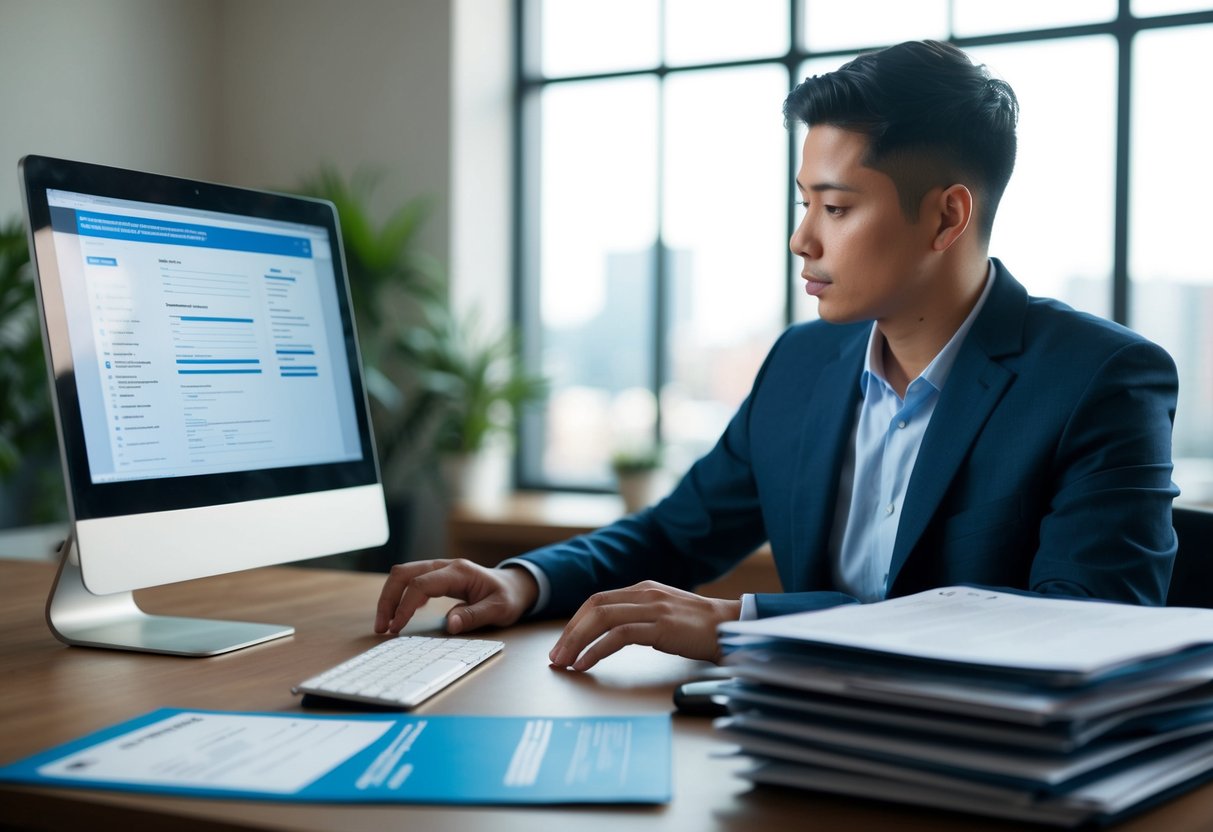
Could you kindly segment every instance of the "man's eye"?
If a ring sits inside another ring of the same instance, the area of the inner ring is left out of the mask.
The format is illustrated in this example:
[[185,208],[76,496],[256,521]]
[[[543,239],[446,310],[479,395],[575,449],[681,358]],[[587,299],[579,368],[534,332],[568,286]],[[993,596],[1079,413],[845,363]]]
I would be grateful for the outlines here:
[[846,210],[843,206],[825,205],[824,209],[829,216],[840,216],[844,214]]
[[793,203],[802,209],[806,210],[809,206],[810,202],[803,200],[797,200]]

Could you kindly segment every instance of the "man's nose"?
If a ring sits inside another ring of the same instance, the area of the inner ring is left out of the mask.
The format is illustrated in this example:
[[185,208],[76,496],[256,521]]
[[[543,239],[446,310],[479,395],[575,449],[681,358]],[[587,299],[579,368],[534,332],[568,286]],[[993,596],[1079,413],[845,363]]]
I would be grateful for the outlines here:
[[814,225],[808,212],[806,212],[791,237],[789,246],[793,254],[808,259],[818,259],[821,255],[821,244]]

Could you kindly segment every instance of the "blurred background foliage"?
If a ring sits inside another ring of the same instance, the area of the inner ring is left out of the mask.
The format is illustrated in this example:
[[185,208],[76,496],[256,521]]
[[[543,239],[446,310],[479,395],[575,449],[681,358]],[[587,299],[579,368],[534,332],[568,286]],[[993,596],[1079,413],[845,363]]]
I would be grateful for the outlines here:
[[31,265],[24,223],[15,217],[0,225],[0,403],[0,513],[0,527],[34,525],[64,521],[68,515],[58,455],[56,432],[50,398],[35,293],[34,271]]

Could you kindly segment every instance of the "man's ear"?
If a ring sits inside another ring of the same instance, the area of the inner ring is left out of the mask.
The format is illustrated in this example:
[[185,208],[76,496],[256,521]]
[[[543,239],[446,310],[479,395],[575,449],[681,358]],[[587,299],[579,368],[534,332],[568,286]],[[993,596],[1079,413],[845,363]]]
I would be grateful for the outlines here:
[[927,198],[931,203],[930,207],[936,219],[937,225],[932,245],[933,249],[940,252],[946,251],[963,236],[973,217],[974,205],[973,195],[967,187],[961,184],[955,184],[940,191],[929,194]]

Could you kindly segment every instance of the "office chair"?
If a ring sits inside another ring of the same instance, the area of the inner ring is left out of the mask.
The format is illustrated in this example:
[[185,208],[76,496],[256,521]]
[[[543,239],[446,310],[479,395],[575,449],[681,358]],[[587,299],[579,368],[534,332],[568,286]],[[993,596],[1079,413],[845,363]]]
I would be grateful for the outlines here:
[[1213,509],[1173,506],[1173,523],[1178,540],[1178,550],[1167,599],[1167,606],[1213,607]]

